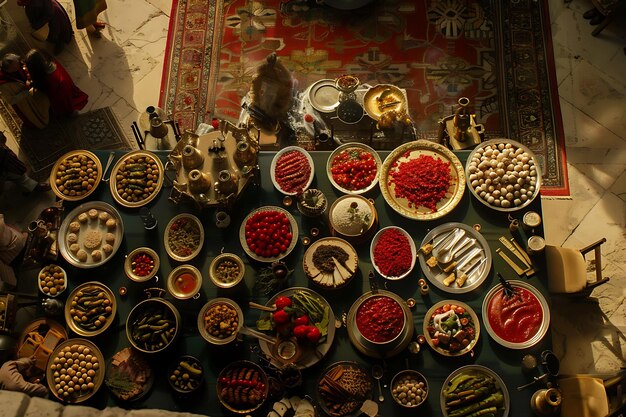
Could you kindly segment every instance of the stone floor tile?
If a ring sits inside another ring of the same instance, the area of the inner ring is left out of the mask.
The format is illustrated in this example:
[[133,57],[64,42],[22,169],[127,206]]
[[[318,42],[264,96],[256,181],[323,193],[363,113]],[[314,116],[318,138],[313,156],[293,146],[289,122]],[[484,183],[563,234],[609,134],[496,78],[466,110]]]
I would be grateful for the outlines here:
[[52,401],[44,398],[32,397],[29,403],[25,413],[22,417],[60,417],[63,412],[63,405],[57,402]]
[[30,399],[28,395],[18,392],[8,391],[4,390],[0,390],[0,409],[2,412],[2,417],[21,417],[27,409]]

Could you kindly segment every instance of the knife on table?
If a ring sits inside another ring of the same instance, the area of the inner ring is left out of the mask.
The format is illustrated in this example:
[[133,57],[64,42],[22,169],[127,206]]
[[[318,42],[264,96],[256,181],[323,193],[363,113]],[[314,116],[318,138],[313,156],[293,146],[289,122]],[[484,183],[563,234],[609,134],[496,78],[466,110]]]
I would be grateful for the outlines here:
[[486,262],[487,258],[485,256],[480,258],[475,258],[463,269],[457,269],[457,274],[456,283],[459,288],[463,286],[469,277],[470,277],[479,270],[482,265]]
[[[457,271],[465,267],[475,259],[480,254],[484,252],[482,248],[476,247],[469,252],[461,258],[455,268]],[[446,276],[446,273],[440,275],[445,277],[442,282],[445,286],[449,286],[455,281],[457,273],[453,272]],[[479,258],[476,262],[480,262]],[[474,263],[472,266],[476,265]],[[468,270],[469,268],[464,269]]]

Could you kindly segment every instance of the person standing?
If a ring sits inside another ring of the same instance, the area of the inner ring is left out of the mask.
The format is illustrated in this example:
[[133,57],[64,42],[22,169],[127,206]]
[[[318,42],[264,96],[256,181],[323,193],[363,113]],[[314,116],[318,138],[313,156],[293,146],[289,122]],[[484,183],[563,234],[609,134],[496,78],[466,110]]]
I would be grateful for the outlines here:
[[33,86],[46,93],[50,101],[51,113],[58,117],[68,117],[76,114],[77,112],[85,107],[88,101],[88,95],[75,85],[70,75],[61,64],[45,52],[37,49],[32,49],[26,54],[25,61],[27,69],[30,74]]
[[0,66],[0,96],[12,106],[25,125],[41,129],[47,126],[49,119],[50,102],[47,96],[43,93],[31,87],[31,82],[30,77],[18,55],[11,53],[7,53],[2,59]]
[[[54,53],[57,54],[61,52],[66,44],[70,42],[73,35],[73,32],[68,14],[60,3],[56,0],[17,0],[18,5],[24,7],[29,22],[34,31],[33,36],[41,40],[46,40],[54,44]],[[45,28],[47,24],[48,29]]]
[[107,9],[106,0],[73,0],[76,17],[76,27],[79,29],[83,29],[92,28],[94,36],[101,37],[101,32],[105,27],[105,23],[97,19],[100,13]]

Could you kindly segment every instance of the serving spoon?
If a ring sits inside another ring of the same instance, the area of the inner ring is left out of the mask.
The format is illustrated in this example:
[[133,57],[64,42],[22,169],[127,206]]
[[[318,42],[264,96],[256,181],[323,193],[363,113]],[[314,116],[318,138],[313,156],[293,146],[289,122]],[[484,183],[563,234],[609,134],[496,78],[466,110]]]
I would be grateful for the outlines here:
[[382,379],[383,373],[383,369],[380,365],[376,364],[372,366],[372,377],[377,380],[379,396],[378,397],[378,401],[383,403],[385,399],[383,394],[381,385],[380,380]]
[[453,249],[458,242],[465,234],[465,230],[461,229],[457,229],[451,237],[447,242],[443,243],[441,247],[437,247],[433,249],[433,256],[441,263],[447,263],[451,261],[454,254]]

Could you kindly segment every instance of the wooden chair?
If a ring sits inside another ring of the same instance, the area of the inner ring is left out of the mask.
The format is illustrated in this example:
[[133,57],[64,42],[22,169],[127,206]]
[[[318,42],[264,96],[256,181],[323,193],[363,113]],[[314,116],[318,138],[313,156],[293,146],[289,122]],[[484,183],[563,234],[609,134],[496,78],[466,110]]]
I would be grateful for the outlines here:
[[562,395],[561,408],[561,416],[574,417],[610,417],[617,416],[623,409],[626,405],[626,397],[624,394],[623,388],[626,372],[623,368],[621,371],[613,375],[579,375],[559,376],[558,383]]
[[[602,277],[602,264],[601,245],[607,241],[604,238],[580,250],[547,245],[545,251],[548,274],[548,287],[549,293],[583,297],[588,297],[596,287],[609,281],[609,278]],[[592,250],[594,250],[595,256],[595,270],[596,280],[592,282],[587,281],[587,268],[585,255]]]

